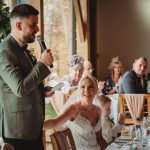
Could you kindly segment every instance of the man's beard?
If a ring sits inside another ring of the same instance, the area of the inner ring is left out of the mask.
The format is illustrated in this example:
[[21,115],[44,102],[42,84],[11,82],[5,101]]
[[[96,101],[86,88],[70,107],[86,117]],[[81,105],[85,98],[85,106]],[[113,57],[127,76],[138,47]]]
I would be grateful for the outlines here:
[[[35,35],[31,35],[30,37],[24,37],[24,38],[27,44],[28,43],[33,43],[35,41]],[[33,36],[34,38],[32,38]]]

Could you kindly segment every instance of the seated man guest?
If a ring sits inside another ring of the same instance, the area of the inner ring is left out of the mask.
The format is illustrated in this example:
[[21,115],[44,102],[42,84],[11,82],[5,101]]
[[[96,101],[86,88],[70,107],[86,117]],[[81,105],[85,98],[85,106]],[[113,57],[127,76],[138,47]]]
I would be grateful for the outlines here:
[[119,93],[134,94],[142,94],[147,93],[147,83],[145,78],[145,74],[147,69],[148,64],[148,60],[144,57],[140,57],[136,59],[133,64],[133,69],[129,71],[126,72],[123,77],[121,81],[120,87],[119,89]]

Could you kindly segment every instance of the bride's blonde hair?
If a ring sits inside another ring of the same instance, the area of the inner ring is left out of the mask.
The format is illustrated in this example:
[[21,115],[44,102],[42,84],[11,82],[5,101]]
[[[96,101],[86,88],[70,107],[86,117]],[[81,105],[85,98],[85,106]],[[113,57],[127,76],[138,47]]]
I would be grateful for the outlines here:
[[93,82],[95,87],[98,89],[98,83],[97,79],[93,76],[92,75],[88,76],[88,75],[84,77],[80,80],[79,85],[80,88],[81,86],[81,84],[83,80],[87,79],[91,79]]

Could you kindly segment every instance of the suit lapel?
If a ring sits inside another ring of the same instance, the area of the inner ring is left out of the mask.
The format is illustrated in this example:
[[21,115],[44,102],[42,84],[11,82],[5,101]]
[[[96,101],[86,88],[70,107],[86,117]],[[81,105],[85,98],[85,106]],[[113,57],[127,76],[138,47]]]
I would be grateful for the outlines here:
[[28,54],[25,54],[24,49],[25,48],[21,48],[15,39],[10,35],[9,34],[8,38],[10,45],[12,53],[16,56],[18,60],[20,65],[21,65],[21,69],[22,68],[28,72],[30,72],[33,67],[35,64],[30,57],[32,57]]

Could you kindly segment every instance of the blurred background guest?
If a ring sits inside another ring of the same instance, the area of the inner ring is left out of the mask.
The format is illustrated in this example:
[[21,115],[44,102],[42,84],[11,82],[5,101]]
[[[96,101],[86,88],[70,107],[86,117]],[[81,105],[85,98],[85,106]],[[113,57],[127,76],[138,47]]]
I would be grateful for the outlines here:
[[103,94],[113,94],[118,92],[118,87],[119,89],[120,82],[122,78],[123,72],[123,67],[122,63],[119,59],[119,57],[114,57],[114,59],[113,57],[109,66],[109,70],[111,71],[111,76],[106,78],[105,80],[104,87],[102,90]]
[[[87,60],[85,60],[83,66],[84,64],[84,68],[82,77],[89,76],[93,75],[93,70],[94,70],[93,66],[91,62]],[[101,94],[101,92],[104,87],[104,82],[106,81],[98,81],[98,89],[100,90],[98,90]]]
[[84,76],[88,76],[92,75],[94,69],[91,62],[87,60],[84,61],[84,65],[83,78]]
[[145,74],[148,66],[148,60],[144,57],[139,57],[134,61],[132,70],[126,72],[123,77],[121,81],[120,87],[119,89],[119,93],[125,93],[129,94],[127,93],[134,94],[142,94],[147,93],[147,82],[145,78]]
[[82,76],[84,67],[83,68],[84,58],[77,55],[73,55],[70,60],[68,65],[69,67],[69,74],[62,77],[62,81],[64,82],[65,86],[63,86],[61,90],[62,90],[62,92],[68,95],[68,96],[72,94],[77,88],[77,86]]

